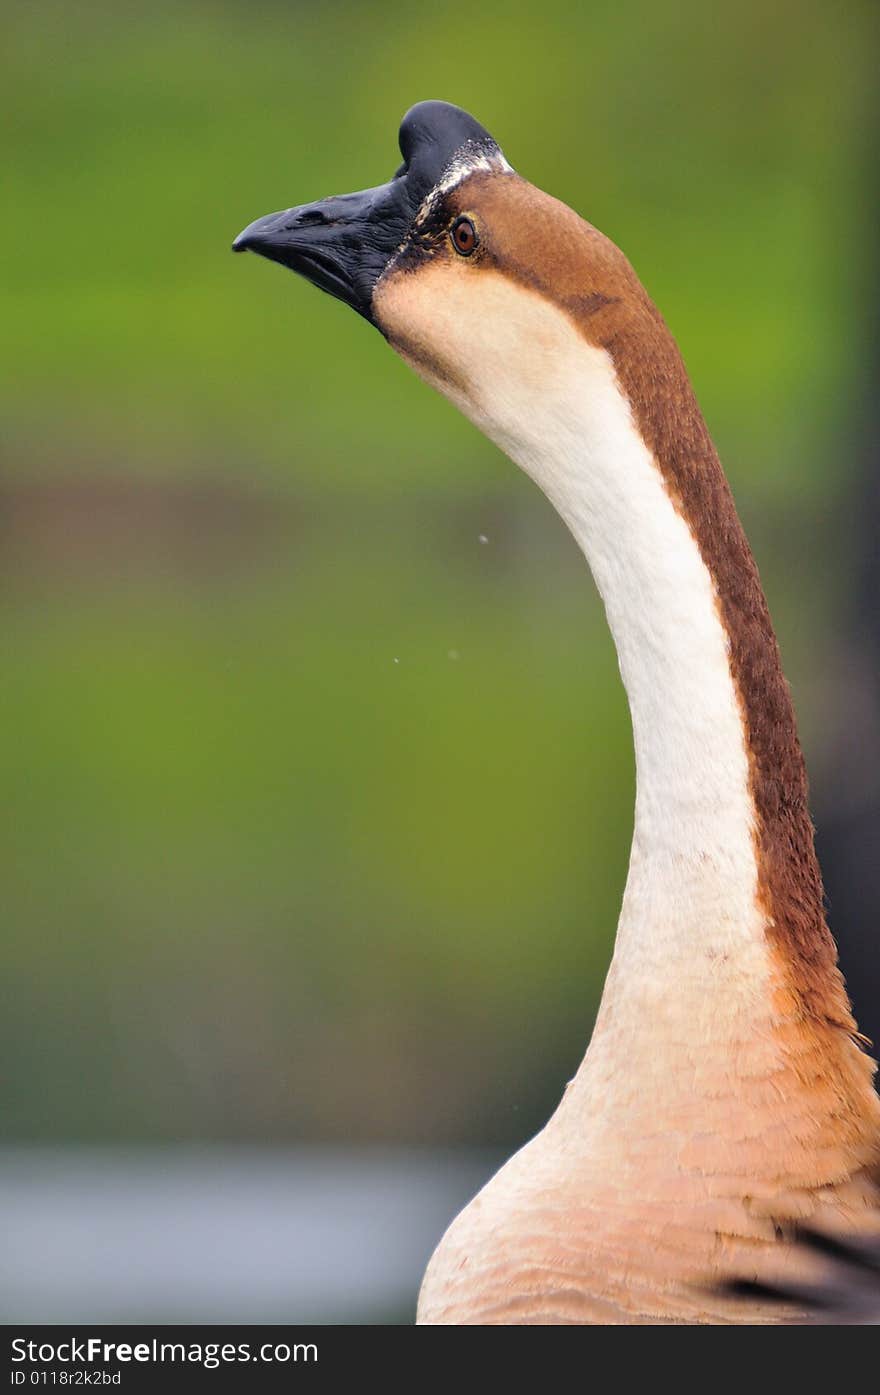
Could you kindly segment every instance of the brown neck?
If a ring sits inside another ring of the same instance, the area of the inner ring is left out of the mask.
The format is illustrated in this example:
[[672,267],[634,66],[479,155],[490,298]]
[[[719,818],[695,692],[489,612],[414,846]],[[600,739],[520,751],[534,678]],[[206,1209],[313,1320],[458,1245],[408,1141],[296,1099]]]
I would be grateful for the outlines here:
[[[760,891],[771,943],[783,961],[786,979],[807,1017],[855,1030],[837,961],[836,948],[825,920],[823,889],[808,806],[807,780],[789,688],[781,669],[778,647],[754,559],[744,535],[729,488],[672,335],[626,259],[610,240],[561,204],[518,180],[507,184],[505,197],[522,202],[524,212],[536,198],[552,217],[553,235],[545,245],[538,275],[531,246],[520,248],[514,236],[503,250],[503,272],[542,293],[567,313],[585,339],[608,352],[640,433],[660,469],[672,500],[687,522],[714,583],[721,618],[728,636],[731,672],[741,704],[756,817],[755,837]],[[585,289],[585,265],[596,290]]]
[[[676,505],[687,520],[715,585],[721,617],[728,635],[731,671],[741,704],[748,751],[751,789],[757,817],[755,832],[760,895],[767,918],[768,938],[782,959],[788,981],[807,1016],[854,1031],[854,1023],[837,961],[836,947],[826,923],[822,880],[814,845],[814,831],[809,811],[807,780],[790,690],[782,671],[778,646],[754,560],[737,515],[733,499],[674,341],[656,309],[646,303],[655,332],[646,346],[642,318],[637,348],[628,342],[627,326],[618,320],[609,344],[619,379],[633,407],[641,433],[660,467]],[[593,334],[600,328],[592,317]]]
[[[460,317],[465,320],[482,276],[486,287],[518,285],[561,310],[587,343],[608,353],[638,432],[661,475],[666,491],[696,544],[714,588],[718,616],[727,639],[730,674],[741,711],[752,806],[759,896],[771,947],[777,952],[794,1011],[805,1019],[855,1031],[824,909],[824,897],[808,806],[806,776],[789,689],[781,670],[778,648],[754,561],[744,536],[729,489],[672,336],[620,249],[575,213],[513,174],[504,176],[476,172],[453,192],[454,213],[477,207],[489,235],[480,253],[480,274],[464,294],[459,268],[445,268],[443,300],[447,314],[456,294],[463,297]],[[470,342],[462,359],[472,377],[488,376],[471,403],[475,420],[536,478],[559,476],[559,466],[542,462],[540,448],[514,410],[491,394],[505,371],[502,354],[494,373],[475,361]],[[460,362],[448,349],[459,329],[454,316],[437,335],[437,300],[430,319],[433,354]],[[536,319],[530,377],[523,375],[523,390],[534,387],[549,356]],[[467,396],[441,371],[432,376],[467,411]],[[480,351],[490,364],[499,353],[497,333]],[[410,293],[404,322],[412,328],[416,297]],[[547,401],[536,403],[546,416]]]

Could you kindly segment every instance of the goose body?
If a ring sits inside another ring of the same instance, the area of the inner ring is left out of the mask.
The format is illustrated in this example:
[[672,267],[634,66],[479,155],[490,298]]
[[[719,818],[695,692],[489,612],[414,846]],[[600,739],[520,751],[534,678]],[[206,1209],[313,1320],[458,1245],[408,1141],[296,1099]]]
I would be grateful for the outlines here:
[[[562,516],[590,565],[612,629],[632,718],[638,780],[632,849],[611,967],[586,1057],[546,1127],[506,1164],[449,1227],[427,1268],[418,1321],[432,1323],[776,1322],[786,1311],[761,1298],[762,1286],[810,1282],[817,1257],[781,1239],[792,1221],[863,1237],[880,1232],[880,1109],[870,1060],[857,1033],[826,921],[794,715],[760,581],[724,476],[674,341],[622,252],[577,214],[517,175],[483,127],[457,108],[431,102],[413,108],[400,127],[404,164],[388,185],[269,216],[248,227],[235,244],[284,263],[353,306],[380,329],[393,348],[533,478]],[[723,1283],[735,1275],[753,1282],[753,1299],[732,1298]]]

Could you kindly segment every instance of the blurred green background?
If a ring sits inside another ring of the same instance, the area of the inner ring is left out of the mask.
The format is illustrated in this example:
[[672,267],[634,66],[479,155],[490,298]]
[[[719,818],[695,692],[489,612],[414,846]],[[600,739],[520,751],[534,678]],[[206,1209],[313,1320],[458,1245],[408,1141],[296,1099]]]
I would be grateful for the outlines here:
[[547,3],[450,6],[179,2],[144,6],[7,5],[0,68],[5,99],[2,324],[2,575],[4,841],[0,1114],[7,1139],[54,1142],[274,1141],[516,1146],[544,1121],[581,1058],[597,1004],[625,874],[633,797],[631,734],[612,647],[583,559],[545,501],[472,427],[415,379],[364,321],[275,266],[228,254],[232,236],[263,212],[385,180],[397,166],[396,124],[413,101],[438,96],[473,110],[521,173],[570,203],[624,246],[679,339],[758,557],[797,701],[819,806],[833,804],[835,682],[857,564],[844,521],[863,468],[873,261],[874,13],[869,3]]

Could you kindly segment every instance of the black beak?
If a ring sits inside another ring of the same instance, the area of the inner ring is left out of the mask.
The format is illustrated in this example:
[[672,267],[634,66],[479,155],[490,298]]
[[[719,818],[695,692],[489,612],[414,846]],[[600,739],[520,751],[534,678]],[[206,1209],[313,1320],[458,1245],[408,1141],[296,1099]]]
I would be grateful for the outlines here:
[[369,319],[372,290],[386,264],[404,239],[409,221],[409,206],[392,180],[390,184],[297,207],[260,218],[243,230],[231,245],[234,252],[253,251],[300,274],[320,288],[338,298]]
[[404,163],[389,183],[352,194],[337,196],[263,217],[250,224],[233,242],[234,252],[250,250],[287,267],[343,301],[371,321],[372,292],[385,267],[406,239],[415,214],[456,153],[465,150],[500,153],[496,144],[482,126],[462,110],[444,102],[428,101],[413,107],[402,120],[399,141]]

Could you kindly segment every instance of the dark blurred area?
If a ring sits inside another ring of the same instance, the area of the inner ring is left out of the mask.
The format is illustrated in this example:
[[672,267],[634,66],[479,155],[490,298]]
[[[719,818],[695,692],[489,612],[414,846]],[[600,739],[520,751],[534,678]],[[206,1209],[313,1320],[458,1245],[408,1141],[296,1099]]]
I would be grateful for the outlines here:
[[[840,651],[829,701],[837,709],[829,717],[821,784],[813,790],[818,812],[817,841],[824,871],[829,907],[858,1020],[878,1051],[880,1044],[880,801],[880,529],[880,315],[880,260],[876,252],[865,273],[865,374],[858,386],[854,411],[860,441],[858,473],[841,511],[849,593],[839,615]],[[880,167],[876,159],[866,181],[866,199],[875,227],[880,217]]]
[[[612,943],[629,848],[634,783],[630,731],[613,649],[584,562],[547,503],[480,435],[414,378],[366,323],[278,268],[228,254],[232,236],[260,213],[385,180],[397,166],[396,124],[413,101],[438,96],[472,109],[524,175],[570,203],[624,246],[679,339],[758,559],[801,719],[833,925],[864,1032],[880,1038],[880,622],[878,618],[876,11],[869,3],[685,4],[484,4],[469,11],[208,0],[76,7],[9,6],[0,63],[8,115],[2,138],[10,195],[3,224],[0,535],[7,831],[0,854],[5,895],[0,1110],[8,1150],[0,1206],[25,1207],[28,1147],[64,1194],[66,1157],[121,1157],[115,1177],[163,1175],[175,1150],[235,1148],[234,1186],[249,1190],[243,1158],[334,1154],[340,1190],[373,1205],[371,1150],[424,1179],[426,1246],[496,1155],[522,1143],[549,1115],[586,1047]],[[0,1269],[0,1312],[22,1317],[13,1274]],[[69,1312],[57,1272],[53,1297],[33,1317]],[[457,1157],[461,1194],[436,1178]],[[398,1275],[385,1312],[407,1301]],[[281,1275],[272,1318],[287,1312]],[[314,1173],[290,1168],[293,1191]]]

